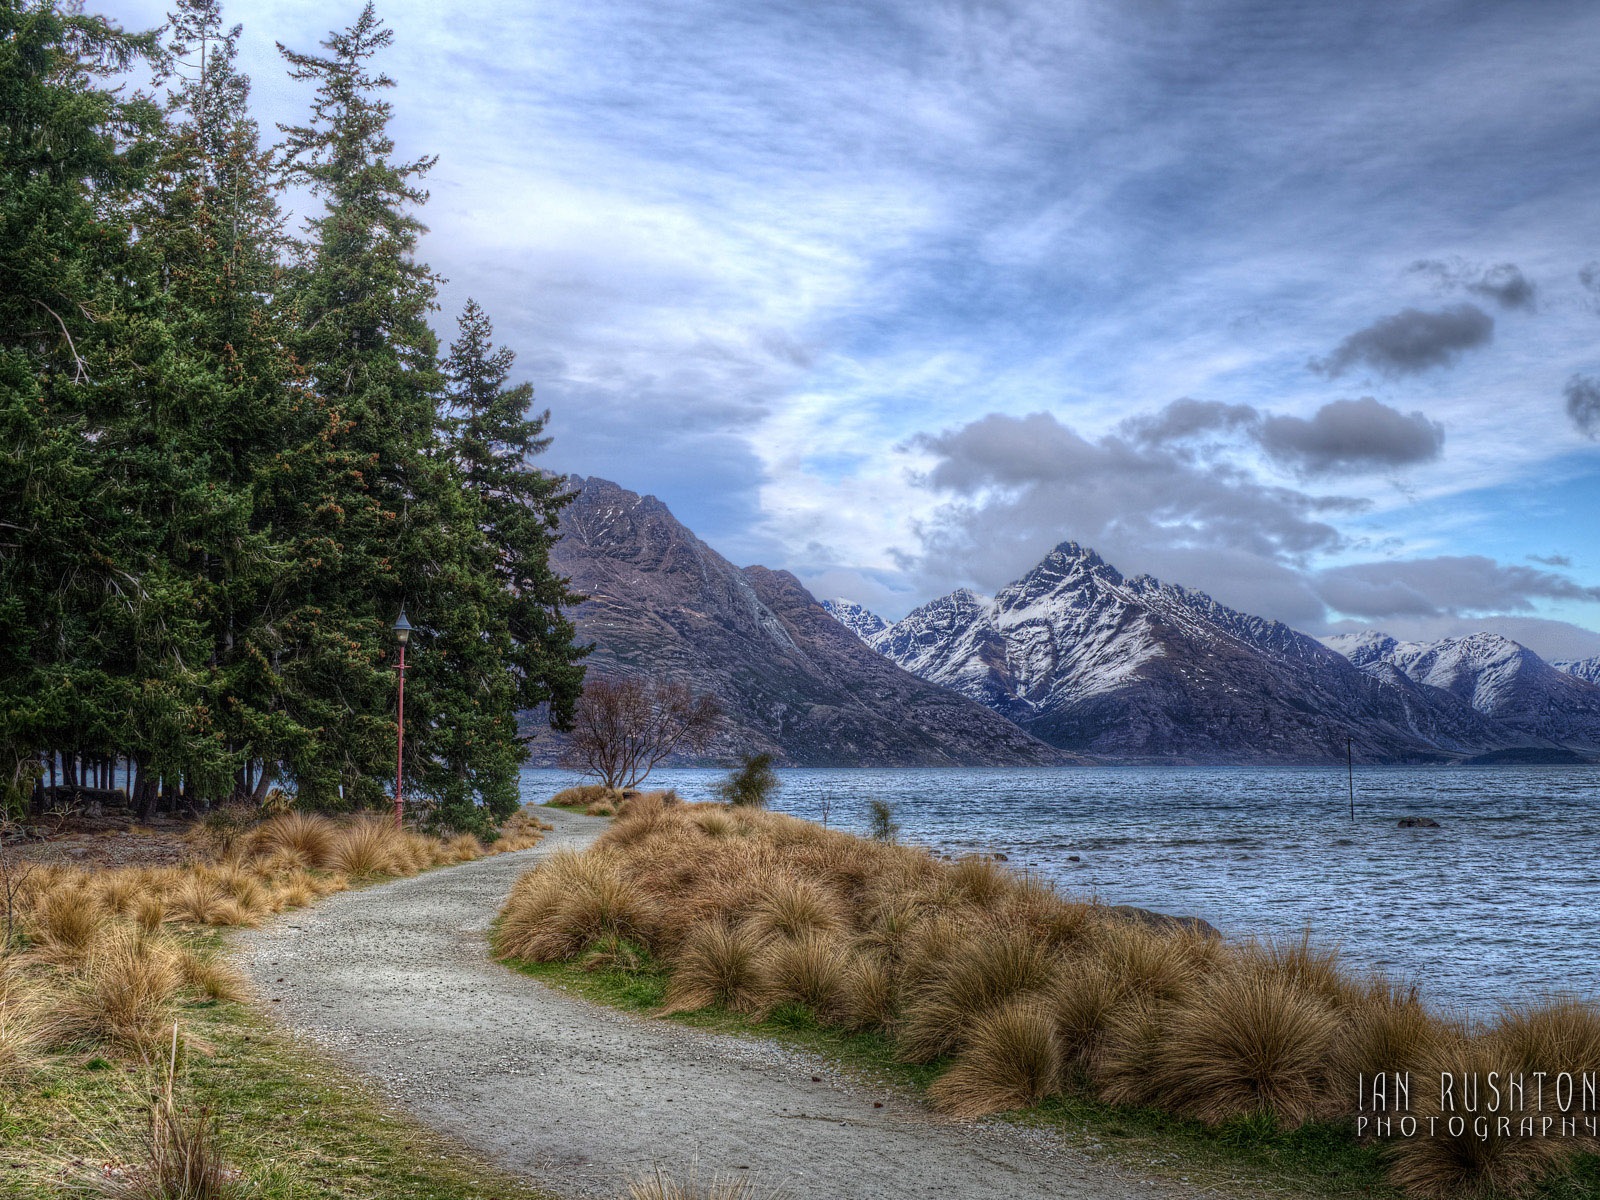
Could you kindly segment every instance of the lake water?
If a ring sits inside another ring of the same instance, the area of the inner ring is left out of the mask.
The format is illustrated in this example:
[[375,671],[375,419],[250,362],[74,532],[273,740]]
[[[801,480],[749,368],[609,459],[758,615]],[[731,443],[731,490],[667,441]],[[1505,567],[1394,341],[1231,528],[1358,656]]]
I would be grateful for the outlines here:
[[[1309,926],[1316,941],[1339,944],[1349,960],[1419,984],[1431,1003],[1489,1017],[1498,1003],[1554,990],[1600,991],[1600,767],[1356,768],[1354,821],[1343,768],[1108,768],[1051,769],[784,769],[775,809],[841,828],[864,832],[868,800],[879,797],[893,805],[903,839],[953,853],[1004,852],[1014,867],[1041,872],[1072,893],[1206,919],[1230,936],[1296,936]],[[676,769],[653,773],[647,787],[674,787],[687,800],[708,799],[721,771]],[[562,771],[528,769],[523,774],[524,799],[538,803],[578,778]],[[1397,829],[1403,816],[1433,817],[1440,829]]]

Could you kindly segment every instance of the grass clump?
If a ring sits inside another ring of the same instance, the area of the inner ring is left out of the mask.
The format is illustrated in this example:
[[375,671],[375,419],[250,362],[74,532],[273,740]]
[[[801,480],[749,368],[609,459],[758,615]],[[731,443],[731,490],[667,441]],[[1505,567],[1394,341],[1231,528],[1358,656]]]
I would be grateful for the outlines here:
[[[886,837],[859,838],[751,806],[642,804],[623,813],[588,852],[556,856],[518,881],[501,915],[496,945],[503,958],[550,964],[609,961],[608,938],[635,942],[646,966],[625,977],[628,1006],[677,1015],[717,1014],[761,1028],[877,1047],[878,1064],[920,1073],[936,1106],[962,1118],[1015,1109],[1024,1121],[1084,1112],[1103,1127],[1127,1123],[1261,1161],[1294,1163],[1310,1177],[1347,1179],[1370,1194],[1380,1154],[1393,1185],[1417,1197],[1548,1192],[1590,1144],[1575,1138],[1357,1140],[1357,1076],[1410,1069],[1423,1081],[1444,1069],[1600,1070],[1600,1017],[1587,1001],[1558,997],[1505,1012],[1491,1028],[1471,1030],[1427,1012],[1412,990],[1350,972],[1336,954],[1309,941],[1232,945],[1188,923],[1150,920],[1065,895],[981,856],[950,863]],[[587,973],[603,991],[617,971]]]
[[695,1165],[681,1181],[659,1167],[646,1174],[637,1175],[629,1180],[627,1200],[783,1200],[785,1193],[780,1189],[762,1192],[746,1177],[712,1175],[709,1180],[702,1180]]

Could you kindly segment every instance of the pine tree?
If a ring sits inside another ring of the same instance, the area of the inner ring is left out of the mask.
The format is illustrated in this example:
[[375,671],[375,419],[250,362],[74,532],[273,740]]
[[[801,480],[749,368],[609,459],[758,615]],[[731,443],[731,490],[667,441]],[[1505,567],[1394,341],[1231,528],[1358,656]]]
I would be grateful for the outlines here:
[[130,234],[130,214],[161,135],[160,112],[143,92],[124,93],[109,82],[157,52],[153,37],[128,35],[55,0],[0,0],[0,620],[7,632],[0,649],[0,796],[14,805],[45,753],[61,749],[138,755],[159,769],[206,758],[207,720],[191,661],[200,635],[183,582],[168,570],[156,548],[179,479],[143,429],[159,417],[171,360],[169,335],[152,307],[153,279]]
[[435,160],[397,161],[387,127],[393,111],[382,95],[394,82],[370,64],[393,40],[369,3],[349,29],[329,35],[319,56],[281,49],[295,79],[317,85],[309,123],[283,127],[291,169],[326,206],[311,224],[293,283],[299,335],[294,349],[336,419],[309,502],[321,536],[301,554],[314,567],[297,580],[307,598],[297,651],[284,670],[302,678],[303,724],[317,729],[316,761],[301,768],[300,789],[325,803],[334,782],[356,803],[378,803],[394,738],[389,624],[404,607],[417,627],[407,685],[408,780],[416,795],[461,819],[487,791],[501,797],[515,784],[494,732],[506,688],[495,612],[499,599],[477,501],[440,443],[437,415],[443,384],[428,315],[435,307],[436,278],[415,253],[424,227],[414,212],[428,199],[419,182]]
[[[448,389],[443,419],[465,487],[478,504],[477,523],[484,536],[479,567],[489,585],[484,636],[472,645],[473,670],[452,676],[473,690],[458,697],[458,706],[474,719],[457,731],[472,742],[451,747],[444,759],[455,764],[455,783],[440,794],[440,804],[456,825],[474,810],[498,822],[517,808],[516,771],[525,755],[517,724],[517,711],[545,707],[553,724],[568,724],[582,686],[584,650],[573,645],[573,627],[561,610],[576,601],[548,563],[560,511],[572,498],[557,479],[533,468],[528,460],[549,446],[543,431],[550,414],[530,415],[531,385],[507,386],[514,353],[494,346],[492,323],[480,307],[470,299],[458,321],[459,335],[444,366]],[[471,791],[463,786],[468,754],[476,760]]]
[[459,335],[444,366],[449,386],[447,422],[467,483],[482,501],[488,538],[496,553],[494,568],[509,597],[508,621],[514,646],[511,667],[517,681],[516,706],[524,710],[547,707],[552,726],[568,728],[582,686],[584,649],[574,645],[574,627],[562,612],[582,599],[567,592],[567,582],[550,568],[550,552],[558,537],[559,515],[574,497],[559,478],[534,468],[528,461],[548,448],[549,410],[530,416],[534,390],[530,384],[507,386],[516,355],[507,347],[494,347],[492,321],[476,302],[469,299],[458,321]]
[[250,80],[235,67],[240,26],[226,27],[217,0],[181,0],[169,17],[168,65],[176,80],[167,93],[168,136],[140,217],[141,249],[157,261],[167,319],[182,361],[175,406],[186,459],[204,477],[203,525],[165,547],[175,567],[192,579],[209,640],[204,688],[221,755],[205,778],[194,779],[197,798],[256,797],[308,746],[311,735],[285,712],[281,674],[273,666],[285,643],[277,627],[291,605],[278,583],[295,550],[292,537],[298,506],[280,487],[283,459],[327,428],[327,414],[297,379],[283,316],[272,304],[281,287],[281,259],[287,247],[278,199],[283,182],[249,112]]

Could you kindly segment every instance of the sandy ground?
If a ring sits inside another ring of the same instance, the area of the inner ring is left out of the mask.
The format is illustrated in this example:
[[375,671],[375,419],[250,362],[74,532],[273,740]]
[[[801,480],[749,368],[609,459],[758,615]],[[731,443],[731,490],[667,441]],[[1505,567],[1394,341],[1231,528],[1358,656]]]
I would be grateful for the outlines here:
[[337,1052],[417,1117],[566,1198],[625,1195],[625,1177],[659,1166],[682,1175],[695,1163],[703,1180],[714,1173],[748,1177],[762,1198],[776,1187],[793,1200],[1011,1200],[1064,1197],[1103,1199],[1180,1195],[1172,1185],[1147,1181],[1076,1155],[1048,1131],[1018,1129],[1001,1122],[957,1123],[938,1119],[910,1094],[870,1088],[811,1056],[764,1041],[711,1034],[613,1011],[555,991],[489,960],[485,932],[516,877],[554,849],[592,841],[605,822],[554,810],[540,810],[556,827],[541,846],[333,897],[240,938],[237,959],[256,981],[262,1001],[286,1026]]

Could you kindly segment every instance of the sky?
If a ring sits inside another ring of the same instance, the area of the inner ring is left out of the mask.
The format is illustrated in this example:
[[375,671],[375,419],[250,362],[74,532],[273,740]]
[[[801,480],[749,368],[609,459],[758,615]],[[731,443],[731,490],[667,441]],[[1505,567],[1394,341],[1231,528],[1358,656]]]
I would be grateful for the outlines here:
[[[652,494],[733,562],[791,569],[819,596],[854,598],[890,618],[961,585],[992,594],[1068,538],[1093,547],[1128,575],[1147,572],[1313,633],[1372,626],[1409,638],[1494,628],[1555,659],[1600,653],[1600,419],[1600,5],[1554,0],[1491,3],[1253,0],[727,2],[712,0],[478,0],[470,6],[394,0],[379,7],[397,37],[388,57],[399,155],[436,154],[422,255],[443,275],[441,334],[470,295],[487,307],[551,418],[547,465]],[[304,50],[357,14],[355,3],[242,0],[231,7],[264,126],[300,118],[310,97],[283,75],[273,42]],[[99,9],[130,28],[160,23],[161,3],[118,0]]]

